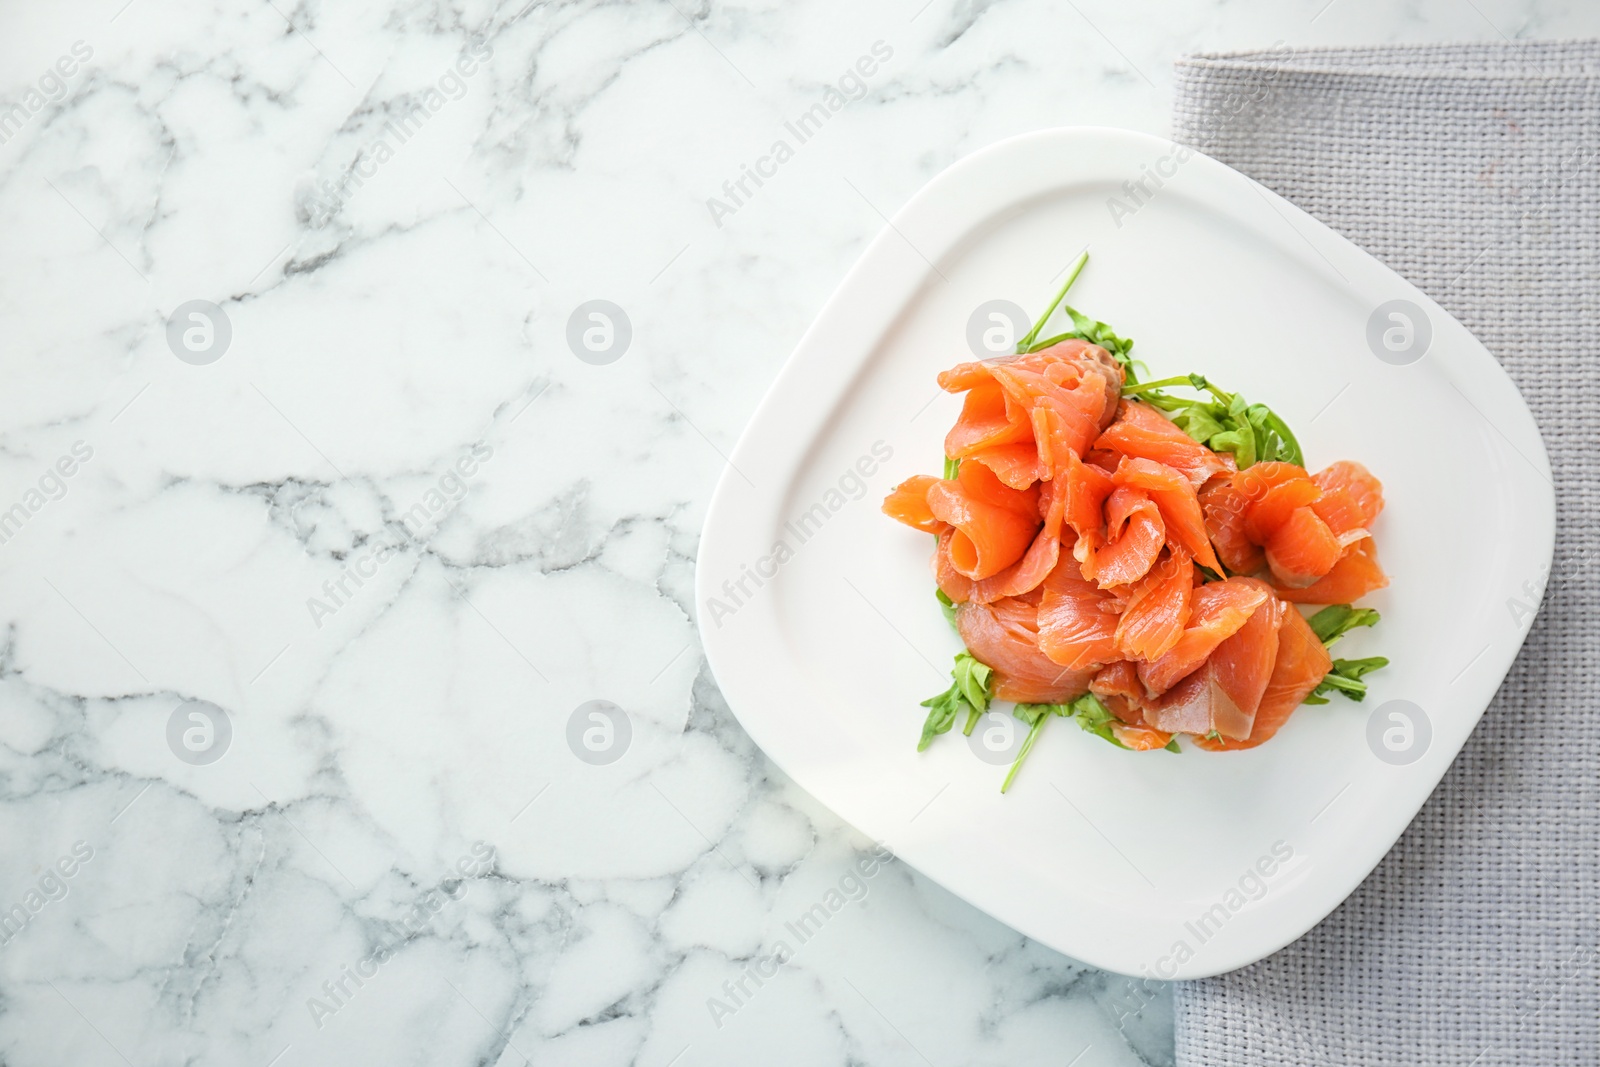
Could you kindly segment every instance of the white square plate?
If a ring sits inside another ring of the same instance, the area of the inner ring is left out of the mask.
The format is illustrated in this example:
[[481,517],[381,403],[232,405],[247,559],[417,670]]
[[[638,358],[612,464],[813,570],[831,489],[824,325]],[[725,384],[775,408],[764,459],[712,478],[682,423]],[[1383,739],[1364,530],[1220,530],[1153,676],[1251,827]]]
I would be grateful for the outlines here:
[[[918,193],[870,246],[806,334],[743,434],[711,504],[696,568],[700,626],[710,665],[742,726],[778,765],[831,809],[942,885],[1025,934],[1102,969],[1166,979],[1211,976],[1259,960],[1312,928],[1368,874],[1417,812],[1481,716],[1521,644],[1553,551],[1554,497],[1541,436],[1516,389],[1486,349],[1424,294],[1321,223],[1227,166],[1141,133],[1070,127],[1009,139],[955,164]],[[1080,248],[1093,255],[1068,302],[1133,339],[1152,377],[1195,371],[1276,409],[1297,433],[1313,470],[1343,457],[1363,462],[1383,480],[1388,505],[1374,532],[1392,586],[1362,601],[1383,611],[1380,626],[1345,638],[1338,656],[1388,655],[1367,700],[1302,708],[1271,743],[1244,753],[1125,753],[1060,719],[1046,730],[1008,795],[997,791],[1006,768],[984,762],[957,729],[917,753],[923,699],[944,689],[958,640],[939,612],[929,569],[930,539],[882,516],[878,502],[903,477],[941,471],[942,440],[961,402],[937,391],[936,372],[968,358],[968,320],[982,303],[1006,298],[1037,314]],[[1388,341],[1420,358],[1374,354]],[[1413,309],[1396,320],[1385,306],[1398,299]]]

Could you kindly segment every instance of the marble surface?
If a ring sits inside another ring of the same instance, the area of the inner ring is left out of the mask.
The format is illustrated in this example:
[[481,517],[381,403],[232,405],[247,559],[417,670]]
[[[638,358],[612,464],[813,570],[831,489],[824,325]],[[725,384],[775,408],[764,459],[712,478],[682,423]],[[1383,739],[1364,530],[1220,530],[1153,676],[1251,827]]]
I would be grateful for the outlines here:
[[[765,761],[732,719],[698,651],[691,583],[698,528],[725,454],[800,333],[888,214],[948,163],[1001,137],[1047,125],[1090,122],[1165,132],[1170,62],[1185,50],[1600,33],[1585,4],[1257,0],[1169,6],[970,0],[803,3],[490,3],[111,0],[10,6],[1,15],[0,134],[0,614],[0,1061],[9,1064],[914,1064],[1166,1064],[1172,1059],[1169,996],[1084,967],[1006,929],[864,841]],[[842,105],[801,143],[785,126],[835,91]],[[789,926],[820,901],[831,917],[802,939]]]

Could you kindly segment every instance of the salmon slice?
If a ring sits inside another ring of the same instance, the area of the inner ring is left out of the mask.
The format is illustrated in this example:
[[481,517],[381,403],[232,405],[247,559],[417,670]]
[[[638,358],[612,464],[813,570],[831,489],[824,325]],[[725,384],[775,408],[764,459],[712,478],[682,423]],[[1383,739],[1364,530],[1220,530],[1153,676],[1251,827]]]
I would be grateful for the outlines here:
[[946,527],[939,535],[937,548],[932,561],[935,579],[938,588],[952,601],[959,604],[971,598],[974,586],[973,580],[957,571],[950,557],[950,542],[955,532],[952,528]]
[[1025,490],[1039,480],[1042,472],[1036,445],[1030,441],[990,446],[970,453],[964,461],[982,464],[992,471],[1002,483],[1013,489]]
[[1068,339],[1030,355],[1045,362],[1067,363],[1094,370],[1101,378],[1104,397],[1100,407],[1099,428],[1103,430],[1115,418],[1125,376],[1123,368],[1107,350],[1100,346],[1080,339]]
[[[1013,404],[1025,407],[1033,413],[1033,430],[1038,443],[1041,461],[1051,470],[1066,448],[1082,454],[1098,434],[1101,417],[1105,409],[1107,390],[1105,378],[1098,370],[1068,362],[1054,362],[1038,367],[1026,361],[1032,357],[1019,357],[1017,361],[995,365],[991,370]],[[1047,412],[1055,419],[1048,437],[1041,433],[1039,419],[1041,412]]]
[[975,499],[1016,511],[1023,515],[1038,519],[1044,515],[1039,501],[1042,490],[1038,485],[1019,490],[1004,484],[988,466],[976,463],[963,464],[955,480],[965,494]]
[[1202,735],[1215,732],[1226,738],[1243,739],[1248,737],[1276,662],[1279,629],[1285,611],[1293,610],[1271,595],[1270,588],[1255,579],[1238,579],[1256,584],[1266,597],[1239,629],[1221,642],[1196,671],[1183,678],[1144,711],[1146,721],[1156,729]]
[[1204,584],[1195,589],[1192,597],[1190,619],[1178,641],[1158,659],[1138,665],[1139,678],[1152,696],[1162,694],[1199,667],[1222,642],[1239,630],[1271,595],[1270,587],[1257,580],[1233,576],[1223,581]]
[[1312,504],[1320,499],[1322,492],[1310,478],[1292,478],[1271,487],[1247,509],[1244,531],[1250,540],[1259,545],[1266,545],[1274,534],[1289,520],[1296,510]]
[[1195,743],[1212,751],[1237,750],[1255,747],[1272,738],[1333,666],[1328,652],[1300,612],[1292,607],[1286,607],[1278,633],[1277,650],[1272,671],[1258,706],[1251,731],[1247,739],[1211,739],[1196,736]]
[[992,668],[992,693],[996,698],[1028,703],[1060,703],[1076,698],[1086,691],[1095,669],[1071,670],[1053,662],[1039,650],[1038,607],[1022,598],[1007,598],[987,605],[970,602],[959,605],[956,615],[957,628],[964,643],[975,658]]
[[1033,541],[1040,524],[1036,517],[975,497],[956,480],[939,480],[927,490],[928,507],[935,517],[955,528],[948,550],[950,563],[958,573],[975,580],[989,577],[1010,566],[1021,558]]
[[1134,401],[1124,401],[1115,420],[1095,442],[1094,448],[1109,450],[1121,456],[1152,460],[1182,472],[1196,490],[1216,476],[1230,469],[1218,454],[1191,438],[1161,412],[1147,404]]
[[1037,588],[1056,566],[1061,556],[1061,532],[1067,497],[1066,487],[1057,480],[1041,483],[1038,499],[1045,522],[1020,560],[997,574],[976,582],[971,598],[981,603],[989,603],[1005,597],[1021,595]]
[[1306,588],[1330,572],[1342,555],[1346,547],[1310,506],[1303,506],[1295,509],[1265,543],[1266,560],[1278,585],[1289,588]]
[[1146,726],[1130,726],[1119,723],[1109,723],[1111,732],[1124,747],[1137,751],[1146,751],[1164,748],[1171,742],[1173,734]]
[[1346,548],[1336,564],[1321,578],[1303,588],[1278,588],[1278,595],[1287,601],[1304,604],[1336,604],[1353,603],[1362,597],[1388,585],[1388,580],[1378,561],[1375,543],[1371,537],[1365,537]]
[[1194,571],[1191,560],[1181,547],[1175,547],[1129,593],[1115,632],[1116,647],[1125,656],[1149,660],[1157,659],[1173,648],[1182,637],[1191,616],[1194,593]]
[[1296,480],[1309,479],[1309,475],[1304,468],[1291,463],[1280,461],[1265,461],[1256,463],[1233,476],[1232,482],[1252,503],[1261,500],[1271,488]]
[[1138,751],[1146,751],[1167,746],[1173,735],[1147,725],[1139,709],[1146,699],[1133,664],[1127,661],[1121,661],[1102,668],[1090,682],[1090,690],[1121,721],[1110,725],[1112,734],[1127,748]]
[[1040,650],[1054,663],[1072,670],[1089,669],[1119,658],[1115,638],[1119,616],[1109,609],[1108,596],[1094,583],[1083,578],[1072,556],[1064,555],[1044,583],[1037,618]]
[[1053,480],[1060,482],[1066,487],[1064,523],[1075,535],[1074,552],[1081,563],[1087,553],[1105,543],[1103,504],[1114,488],[1111,477],[1099,468],[1083,461],[1074,453]]
[[885,499],[882,508],[883,512],[896,520],[921,531],[937,535],[946,525],[936,518],[927,505],[927,493],[929,488],[940,479],[925,475],[916,475],[897,485]]
[[1137,458],[1126,458],[1121,461],[1113,478],[1113,483],[1143,489],[1157,506],[1164,521],[1168,543],[1179,544],[1198,562],[1216,572],[1221,572],[1222,566],[1211,546],[1196,491],[1178,471],[1152,460]]
[[1143,490],[1117,485],[1106,499],[1104,510],[1106,525],[1105,543],[1097,548],[1084,548],[1081,553],[1082,573],[1104,588],[1134,582],[1145,576],[1165,546],[1166,528],[1159,508]]
[[1311,477],[1322,493],[1322,498],[1311,506],[1336,535],[1360,529],[1369,529],[1384,507],[1381,483],[1363,465],[1350,461],[1338,461]]
[[1206,486],[1199,494],[1207,533],[1221,561],[1233,574],[1253,574],[1267,565],[1263,550],[1249,539],[1245,531],[1245,519],[1250,501],[1243,491],[1233,484],[1232,479],[1218,479]]
[[1090,683],[1089,688],[1113,714],[1127,725],[1145,725],[1141,709],[1147,698],[1142,685],[1138,679],[1136,666],[1132,661],[1122,660],[1107,664],[1098,671]]
[[945,439],[945,453],[950,458],[962,458],[985,449],[1008,444],[1032,441],[1032,427],[1026,411],[1009,400],[999,383],[986,376],[971,386],[964,400],[962,412]]

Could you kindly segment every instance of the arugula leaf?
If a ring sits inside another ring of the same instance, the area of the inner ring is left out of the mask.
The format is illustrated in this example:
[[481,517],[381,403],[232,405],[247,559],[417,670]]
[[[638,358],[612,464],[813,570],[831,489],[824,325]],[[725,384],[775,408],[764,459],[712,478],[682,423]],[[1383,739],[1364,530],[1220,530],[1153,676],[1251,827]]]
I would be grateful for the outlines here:
[[992,670],[964,650],[956,655],[952,672],[953,684],[947,691],[920,703],[929,709],[917,747],[919,752],[926,750],[935,736],[950,731],[959,713],[965,711],[967,718],[963,732],[969,735],[983,712],[987,710],[991,699],[989,683]]
[[[1338,692],[1352,700],[1361,701],[1367,693],[1367,684],[1362,680],[1366,674],[1388,665],[1390,661],[1382,656],[1359,659],[1334,659],[1328,673],[1304,700],[1305,704],[1326,704],[1330,693]],[[1380,619],[1379,611],[1369,608],[1356,608],[1348,604],[1326,606],[1306,620],[1326,648],[1330,647],[1352,629],[1374,626]]]
[[1093,693],[1085,693],[1066,706],[1083,730],[1102,738],[1120,748],[1128,747],[1117,739],[1111,728],[1111,724],[1119,721]]
[[1068,276],[1045,312],[1037,321],[1026,335],[1017,342],[1016,349],[1019,353],[1023,353],[1036,350],[1035,342],[1040,331],[1053,314],[1064,298],[1067,291],[1075,281],[1088,261],[1088,253],[1084,250],[1069,270]]
[[1031,751],[1044,725],[1053,715],[1066,715],[1066,705],[1038,704],[1018,703],[1013,712],[1015,717],[1029,724],[1030,728],[1016,759],[1011,766],[1001,786],[1001,792],[1005,793],[1009,788],[1023,762]]
[[[1117,739],[1111,728],[1112,723],[1119,721],[1092,693],[1086,693],[1070,702],[1061,704],[1018,704],[1012,714],[1030,725],[1030,730],[1001,787],[1002,794],[1007,791],[1033,746],[1045,723],[1053,716],[1075,719],[1082,729],[1104,739],[1120,748],[1128,747]],[[1179,751],[1174,745],[1169,745],[1172,751]]]
[[1089,318],[1070,306],[1063,305],[1062,309],[1073,321],[1075,328],[1033,343],[1019,351],[1035,352],[1069,339],[1081,339],[1105,348],[1127,371],[1129,383],[1136,382],[1135,362],[1130,354],[1134,343],[1132,339],[1120,337],[1109,325]]
[[1168,751],[1181,754],[1181,749],[1175,735],[1164,748]]
[[940,604],[942,613],[952,627],[956,629],[956,605],[942,590],[936,587],[936,596]]
[[[1123,390],[1124,397],[1136,397],[1164,411],[1190,437],[1215,451],[1232,453],[1239,468],[1244,469],[1259,461],[1284,461],[1304,466],[1304,459],[1299,443],[1284,421],[1266,405],[1248,403],[1241,394],[1227,393],[1197,373],[1152,382],[1126,384]],[[1187,387],[1208,394],[1211,399],[1189,399],[1172,396],[1160,390],[1173,386]]]
[[958,475],[961,462],[960,458],[951,458],[947,456],[944,460],[944,472],[943,476],[945,480],[955,479]]
[[1330,646],[1346,633],[1358,627],[1371,627],[1380,620],[1380,614],[1373,608],[1355,608],[1348,604],[1327,606],[1308,618],[1307,622],[1325,646]]
[[1362,701],[1367,693],[1367,684],[1362,680],[1367,673],[1387,666],[1390,661],[1383,656],[1351,660],[1335,659],[1330,671],[1306,699],[1305,703],[1318,704],[1328,702],[1327,695],[1335,691],[1355,701]]

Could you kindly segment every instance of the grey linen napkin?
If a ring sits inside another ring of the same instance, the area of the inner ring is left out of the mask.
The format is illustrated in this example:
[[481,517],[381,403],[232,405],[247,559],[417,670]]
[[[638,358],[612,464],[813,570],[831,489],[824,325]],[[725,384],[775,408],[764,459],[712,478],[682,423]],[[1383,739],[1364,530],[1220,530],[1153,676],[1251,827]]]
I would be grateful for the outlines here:
[[1533,410],[1551,457],[1558,504],[1557,549],[1550,575],[1529,573],[1535,590],[1549,578],[1546,602],[1535,620],[1506,605],[1532,632],[1492,705],[1442,783],[1390,854],[1345,903],[1313,931],[1266,961],[1221,977],[1179,985],[1176,994],[1176,1061],[1182,1065],[1539,1065],[1600,1063],[1600,449],[1600,42],[1301,50],[1186,58],[1177,65],[1174,138],[1243,171],[1332,226],[1416,284],[1467,325],[1502,362]]

